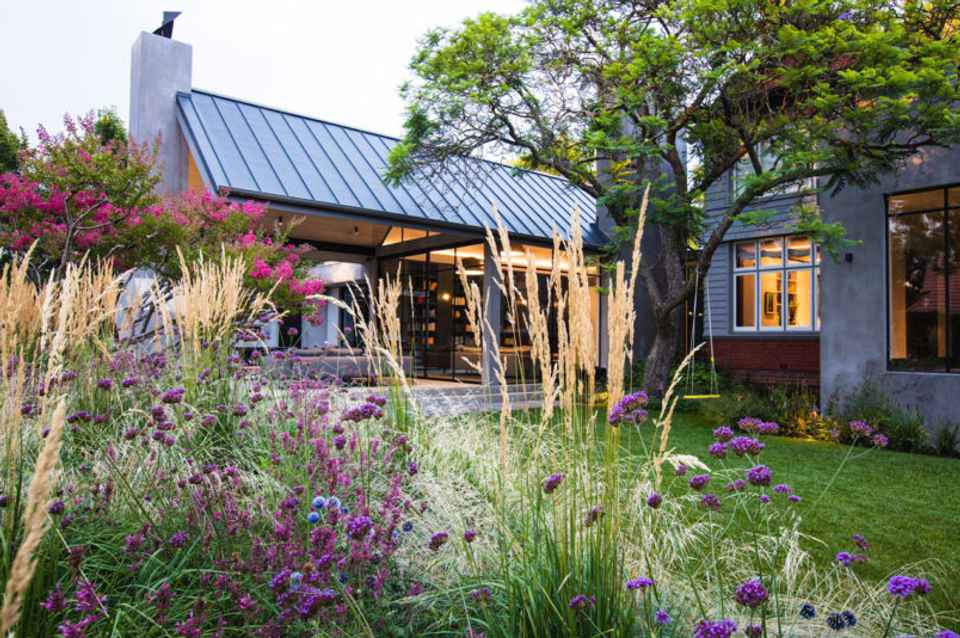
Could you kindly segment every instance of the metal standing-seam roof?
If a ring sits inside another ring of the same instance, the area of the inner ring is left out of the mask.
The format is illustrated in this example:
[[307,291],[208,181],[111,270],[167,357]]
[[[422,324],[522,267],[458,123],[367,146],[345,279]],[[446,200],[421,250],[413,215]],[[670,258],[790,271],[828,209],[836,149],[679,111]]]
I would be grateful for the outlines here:
[[598,247],[607,241],[598,226],[595,199],[560,178],[490,162],[470,159],[460,163],[458,172],[443,179],[423,177],[396,187],[387,186],[382,179],[389,151],[400,140],[198,90],[177,95],[178,118],[203,177],[214,190],[226,187],[245,196],[296,203],[317,209],[330,208],[394,220],[402,225],[404,219],[450,229],[481,230],[485,224],[496,227],[495,208],[508,231],[518,238],[551,239],[554,225],[564,235],[574,206],[579,206],[584,243]]

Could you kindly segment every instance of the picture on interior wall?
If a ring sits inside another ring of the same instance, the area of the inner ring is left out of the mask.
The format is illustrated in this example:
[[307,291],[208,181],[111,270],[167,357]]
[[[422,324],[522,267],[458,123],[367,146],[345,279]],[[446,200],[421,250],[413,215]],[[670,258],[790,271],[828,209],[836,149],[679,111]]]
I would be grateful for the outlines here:
[[764,293],[764,302],[763,307],[765,316],[772,316],[776,314],[776,292],[769,291]]

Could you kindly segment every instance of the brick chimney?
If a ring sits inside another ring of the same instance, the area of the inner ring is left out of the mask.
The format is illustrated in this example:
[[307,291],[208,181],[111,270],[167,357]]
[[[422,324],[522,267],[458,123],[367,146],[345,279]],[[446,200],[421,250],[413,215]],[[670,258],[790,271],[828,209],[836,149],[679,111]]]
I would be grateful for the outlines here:
[[176,93],[190,91],[192,82],[192,46],[172,39],[173,19],[179,14],[172,12],[164,12],[164,24],[153,33],[142,32],[132,47],[131,58],[131,84],[129,130],[131,138],[138,142],[153,142],[159,133],[161,137],[159,161],[162,165],[162,183],[164,188],[172,193],[187,191],[188,165],[188,150],[176,116]]

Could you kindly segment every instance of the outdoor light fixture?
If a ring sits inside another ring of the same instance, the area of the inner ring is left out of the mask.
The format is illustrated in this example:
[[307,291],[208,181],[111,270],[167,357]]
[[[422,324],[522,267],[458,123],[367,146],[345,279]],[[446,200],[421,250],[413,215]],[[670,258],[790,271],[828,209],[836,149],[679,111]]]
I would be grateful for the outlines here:
[[441,294],[441,299],[444,301],[449,301],[451,296],[450,295],[449,293],[445,292]]

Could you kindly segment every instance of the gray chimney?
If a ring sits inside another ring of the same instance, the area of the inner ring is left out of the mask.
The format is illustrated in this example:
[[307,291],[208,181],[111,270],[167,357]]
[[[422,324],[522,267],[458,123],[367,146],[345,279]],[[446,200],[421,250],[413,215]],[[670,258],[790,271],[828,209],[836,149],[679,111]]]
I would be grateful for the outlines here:
[[[178,92],[189,92],[192,84],[192,46],[169,38],[164,35],[142,32],[132,47],[131,66],[131,85],[129,131],[131,138],[137,142],[153,143],[159,133],[161,137],[159,161],[162,165],[163,186],[172,193],[187,191],[188,167],[188,150],[176,117],[176,96]],[[172,19],[169,28],[172,32]]]

